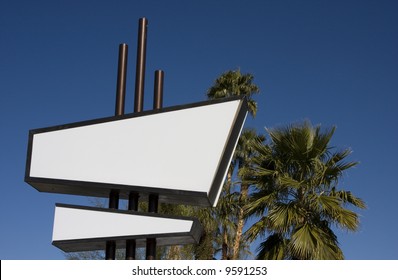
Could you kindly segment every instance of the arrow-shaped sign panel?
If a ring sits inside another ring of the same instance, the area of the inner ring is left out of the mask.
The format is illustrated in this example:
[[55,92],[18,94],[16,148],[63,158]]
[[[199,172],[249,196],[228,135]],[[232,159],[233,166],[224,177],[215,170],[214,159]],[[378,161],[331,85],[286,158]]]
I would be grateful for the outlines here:
[[144,194],[157,193],[161,202],[188,204],[204,206],[216,205],[227,171],[247,114],[246,99],[231,99],[210,101],[127,115],[69,124],[30,131],[25,181],[40,191],[45,192],[102,197],[108,197],[111,190],[119,190],[121,198],[127,198],[130,192],[139,192]]
[[105,245],[105,241],[112,240],[116,242],[117,248],[125,248],[127,239],[135,239],[137,246],[144,247],[146,238],[156,238],[158,245],[177,245],[190,244],[199,242],[202,228],[198,220],[194,218],[180,217],[172,217],[164,215],[151,213],[133,212],[129,211],[70,205],[60,204],[56,204],[53,231],[53,245],[66,252],[90,251],[95,250],[103,250]]

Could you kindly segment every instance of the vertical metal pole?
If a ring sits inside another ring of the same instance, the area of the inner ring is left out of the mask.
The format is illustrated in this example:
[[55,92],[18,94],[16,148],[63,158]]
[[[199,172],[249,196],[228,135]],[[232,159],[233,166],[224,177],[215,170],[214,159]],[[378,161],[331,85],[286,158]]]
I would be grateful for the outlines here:
[[[153,109],[161,109],[163,105],[163,90],[164,72],[161,70],[157,70],[155,73],[154,96]],[[156,259],[156,238],[147,238],[146,251],[146,260],[152,260]],[[157,213],[158,211],[158,200],[159,198],[157,194],[150,194],[148,204],[148,212]]]
[[154,95],[154,97],[153,109],[161,109],[163,106],[163,91],[164,75],[164,71],[160,70],[156,70],[155,73]]
[[134,112],[140,112],[143,110],[144,96],[145,71],[146,55],[147,30],[148,22],[146,18],[140,18],[139,21],[138,40],[137,53],[136,70],[135,91],[135,95]]
[[[126,81],[127,66],[128,48],[127,44],[119,44],[118,70],[116,94],[115,116],[119,116],[124,114],[125,103]],[[107,260],[114,260],[116,256],[116,241],[106,241],[105,258]],[[114,209],[118,209],[119,205],[119,190],[111,190],[109,197],[109,208]]]
[[[145,72],[146,54],[146,50],[147,28],[148,22],[146,18],[139,18],[139,23],[137,49],[136,72],[135,88],[134,109],[135,113],[143,111],[144,95]],[[134,260],[136,253],[136,240],[132,239],[130,240],[126,240],[126,260]],[[129,204],[128,209],[132,211],[137,211],[138,209],[139,194],[135,192],[130,192],[129,197]]]
[[[111,240],[112,241],[106,241],[105,258],[107,260],[115,260],[116,254],[116,242]],[[116,190],[112,190],[110,193],[109,200],[109,208],[112,209],[118,209],[119,199],[119,191]]]
[[120,44],[119,46],[118,69],[117,84],[116,95],[115,116],[119,116],[124,114],[125,103],[126,85],[127,67],[128,49],[128,45],[126,44]]
[[114,241],[107,241],[106,243],[105,256],[105,260],[115,260],[116,256],[116,242]]
[[[135,260],[136,256],[136,240],[134,239],[129,239],[131,240],[126,240],[126,246],[125,259],[128,260]],[[129,197],[128,210],[133,211],[138,211],[139,194],[135,192],[130,192]]]
[[[149,260],[155,260],[156,258],[156,238],[147,238],[146,251],[146,259]],[[149,197],[148,212],[153,213],[157,213],[158,211],[158,195],[156,194],[150,194]]]

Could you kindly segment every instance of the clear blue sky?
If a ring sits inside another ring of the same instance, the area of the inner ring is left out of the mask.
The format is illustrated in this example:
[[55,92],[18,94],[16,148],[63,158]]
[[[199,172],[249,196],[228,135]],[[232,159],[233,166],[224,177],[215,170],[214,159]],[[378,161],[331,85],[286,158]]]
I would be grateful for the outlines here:
[[0,123],[1,127],[0,150],[1,199],[0,208],[0,259],[63,259],[62,252],[51,245],[54,203],[90,205],[88,198],[41,193],[23,182],[29,129],[110,116],[114,114],[118,45],[124,42],[130,46],[127,92],[127,113],[133,110],[137,24],[139,17],[148,17],[148,37],[145,108],[151,109],[154,71],[160,69],[165,71],[164,107],[206,100],[205,92],[223,71],[240,68],[243,73],[251,72],[262,93],[256,97],[259,109],[257,118],[248,120],[247,125],[262,131],[264,127],[274,127],[308,119],[314,124],[325,126],[337,125],[337,129],[332,143],[336,147],[353,149],[350,160],[362,162],[343,177],[339,185],[367,201],[368,209],[361,212],[361,227],[358,233],[338,232],[338,237],[347,259],[398,259],[398,188],[397,184],[398,54],[398,1],[375,1],[283,1],[269,0],[247,1],[153,1],[93,1],[52,1],[0,0]]

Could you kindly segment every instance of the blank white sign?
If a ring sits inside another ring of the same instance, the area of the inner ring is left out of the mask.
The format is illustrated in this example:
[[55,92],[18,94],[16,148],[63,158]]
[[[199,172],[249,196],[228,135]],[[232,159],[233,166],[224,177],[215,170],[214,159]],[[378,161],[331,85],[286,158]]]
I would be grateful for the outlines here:
[[53,241],[98,238],[104,238],[109,239],[113,237],[135,236],[139,236],[155,234],[173,234],[190,231],[194,221],[156,217],[118,213],[93,211],[73,208],[56,207],[53,231]]
[[[218,189],[209,204],[215,206],[224,180],[216,180],[218,175],[224,178],[235,147],[237,142],[236,131],[240,132],[248,110],[242,110],[242,105],[245,101],[241,99],[229,101],[168,111],[141,116],[69,127],[65,126],[48,131],[42,130],[38,133],[33,130],[30,151],[30,159],[26,181],[41,191],[50,191],[46,188],[40,189],[40,178],[46,179],[47,186],[52,179],[59,180],[64,186],[71,182],[94,183],[106,185],[115,185],[133,190],[137,187],[160,193],[165,192],[175,193],[182,191],[210,195],[211,190]],[[53,187],[51,192],[57,192],[57,188]],[[63,188],[58,191],[64,193]],[[71,183],[74,187],[77,183]]]
[[183,244],[196,243],[199,241],[201,233],[201,227],[199,223],[196,219],[184,217],[170,217],[158,214],[105,209],[90,207],[57,204],[55,211],[53,231],[53,244],[66,252],[101,249],[105,244],[105,240],[113,240],[117,241],[118,247],[125,247],[125,239],[137,239],[139,245],[145,244],[140,240],[149,237],[154,238],[158,238],[161,244],[176,245]]

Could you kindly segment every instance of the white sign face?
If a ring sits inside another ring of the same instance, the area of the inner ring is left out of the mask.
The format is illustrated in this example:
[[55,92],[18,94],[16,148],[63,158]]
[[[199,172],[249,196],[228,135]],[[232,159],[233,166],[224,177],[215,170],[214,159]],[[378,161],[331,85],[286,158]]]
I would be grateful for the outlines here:
[[116,242],[118,248],[124,248],[126,244],[126,239],[136,239],[137,246],[145,246],[145,238],[156,238],[158,245],[170,245],[198,243],[201,233],[201,227],[199,223],[196,219],[183,217],[171,217],[159,214],[136,212],[90,207],[56,204],[53,231],[53,245],[66,252],[86,251],[97,250],[103,250],[105,245],[105,241],[112,240]]
[[26,176],[25,181],[40,191],[70,194],[107,197],[111,189],[119,189],[122,197],[127,197],[130,191],[159,194],[161,202],[194,204],[203,206],[216,205],[225,177],[230,162],[247,114],[247,107],[245,99],[231,99],[222,102],[217,101],[194,104],[144,113],[78,123],[31,131]]

